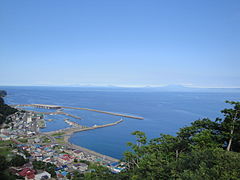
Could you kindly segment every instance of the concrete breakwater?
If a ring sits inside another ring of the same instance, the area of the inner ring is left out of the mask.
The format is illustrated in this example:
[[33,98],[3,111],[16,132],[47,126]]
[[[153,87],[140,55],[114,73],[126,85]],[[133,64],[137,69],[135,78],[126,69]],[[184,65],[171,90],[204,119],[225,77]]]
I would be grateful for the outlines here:
[[82,119],[80,117],[67,113],[62,111],[48,112],[44,112],[32,111],[28,110],[28,112],[31,112],[39,114],[50,115],[63,115],[75,118],[76,119]]
[[75,145],[69,142],[69,139],[73,133],[84,131],[91,130],[99,128],[105,128],[103,127],[113,126],[118,124],[122,122],[124,120],[120,120],[112,123],[101,125],[95,125],[91,127],[83,127],[81,128],[77,127],[71,128],[67,128],[60,130],[48,132],[42,133],[43,134],[48,136],[48,137],[58,133],[64,133],[63,135],[65,144],[63,144],[74,149],[78,149],[88,154],[90,154],[94,155],[98,157],[100,157],[111,162],[117,162],[120,160],[109,156],[104,155],[88,149],[86,148],[80,147],[82,146]]
[[122,122],[124,120],[118,120],[120,121],[115,121],[117,122],[101,125],[95,125],[90,127],[86,127],[78,128],[80,127],[67,128],[54,131],[48,132],[43,133],[47,135],[52,135],[58,133],[64,133],[64,135],[68,135],[68,136],[73,134],[74,133],[82,131],[92,130],[94,129],[101,128],[105,127],[112,126],[116,125]]
[[[125,117],[130,118],[142,120],[144,119],[143,117],[133,116],[134,115],[129,115],[118,113],[110,112],[94,109],[85,108],[71,107],[62,106],[54,105],[37,104],[21,104],[17,105],[12,105],[13,107],[24,106],[35,107],[39,108],[52,109],[69,109],[84,110],[96,112],[101,113],[117,116]],[[62,111],[57,111],[60,112]]]
[[86,108],[82,108],[70,107],[63,107],[61,108],[68,109],[75,109],[84,110],[96,112],[107,114],[117,116],[125,117],[130,118],[143,120],[144,118],[143,117],[139,117],[130,115],[128,115],[117,113],[110,112],[99,110]]

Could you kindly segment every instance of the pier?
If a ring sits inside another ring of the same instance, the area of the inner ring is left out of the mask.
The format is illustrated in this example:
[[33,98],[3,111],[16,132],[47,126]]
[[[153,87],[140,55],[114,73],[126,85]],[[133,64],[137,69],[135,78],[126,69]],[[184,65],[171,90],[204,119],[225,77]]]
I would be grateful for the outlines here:
[[[20,104],[18,105],[12,105],[13,107],[24,106],[33,107],[49,109],[69,109],[84,110],[96,112],[101,113],[117,116],[119,116],[129,118],[142,120],[145,118],[136,116],[123,114],[118,113],[110,112],[94,109],[85,108],[73,107],[69,107],[53,105],[36,104]],[[60,112],[62,111],[57,111]]]

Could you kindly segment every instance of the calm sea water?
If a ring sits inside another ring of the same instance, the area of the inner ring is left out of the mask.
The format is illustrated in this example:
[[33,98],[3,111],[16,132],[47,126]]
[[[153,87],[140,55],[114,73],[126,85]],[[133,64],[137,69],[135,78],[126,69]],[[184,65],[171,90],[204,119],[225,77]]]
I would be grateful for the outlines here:
[[[174,135],[180,127],[188,125],[193,121],[201,118],[208,117],[212,119],[221,116],[220,110],[229,106],[223,102],[227,100],[240,101],[240,93],[202,93],[178,92],[127,92],[106,90],[100,91],[89,90],[78,88],[28,87],[0,87],[8,92],[8,96],[4,100],[9,104],[30,104],[34,103],[45,104],[53,104],[65,106],[93,108],[108,111],[135,115],[144,117],[144,120],[140,120],[124,118],[124,122],[112,127],[103,128],[90,131],[76,133],[69,139],[73,143],[88,148],[103,154],[118,158],[122,158],[122,154],[127,148],[126,143],[130,141],[134,141],[134,137],[130,134],[134,131],[139,130],[145,132],[149,138],[158,137],[160,133],[165,133]],[[65,110],[65,111],[81,117],[81,120],[70,118],[71,120],[87,126],[105,124],[121,119],[119,117],[93,112],[78,110]],[[55,121],[47,122],[47,127],[41,131],[50,131],[68,127],[68,126],[63,120],[64,116],[47,116]],[[37,109],[39,112],[43,109]]]

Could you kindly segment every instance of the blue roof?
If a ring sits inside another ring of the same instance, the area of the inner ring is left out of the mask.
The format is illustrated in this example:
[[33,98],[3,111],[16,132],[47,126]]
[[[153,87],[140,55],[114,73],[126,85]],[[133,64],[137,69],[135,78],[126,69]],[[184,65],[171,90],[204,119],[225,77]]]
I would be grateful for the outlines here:
[[65,171],[64,171],[60,173],[64,176],[65,176],[69,173]]
[[24,144],[19,144],[16,146],[20,147],[24,146]]
[[57,171],[63,169],[62,167],[58,167],[54,169]]
[[116,166],[120,163],[116,162],[114,162],[109,165],[111,166]]
[[42,146],[38,144],[33,145],[37,148],[40,148]]

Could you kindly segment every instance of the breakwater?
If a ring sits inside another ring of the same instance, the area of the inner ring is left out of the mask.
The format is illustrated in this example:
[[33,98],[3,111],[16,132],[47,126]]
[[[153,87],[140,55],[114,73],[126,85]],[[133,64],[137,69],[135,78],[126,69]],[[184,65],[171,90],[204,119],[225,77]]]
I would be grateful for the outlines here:
[[112,115],[117,116],[125,117],[130,118],[143,120],[144,119],[143,117],[139,117],[135,116],[122,114],[118,113],[109,112],[100,110],[85,108],[68,107],[63,107],[61,108],[68,109],[73,109],[84,110],[96,112],[101,113]]
[[82,131],[92,130],[94,129],[101,128],[105,127],[112,126],[116,125],[122,122],[124,120],[120,120],[112,123],[100,125],[95,125],[90,127],[86,127],[78,128],[80,127],[67,128],[54,131],[48,132],[43,133],[47,135],[52,135],[58,133],[64,133],[64,135],[68,135],[68,136],[73,134],[74,133]]
[[82,119],[78,116],[76,116],[62,111],[48,112],[44,112],[32,111],[28,110],[28,112],[37,113],[37,114],[52,115],[63,115],[75,118],[76,119]]
[[55,131],[47,132],[42,133],[42,135],[45,135],[52,138],[54,137],[52,135],[59,133],[63,133],[63,135],[60,135],[64,137],[64,145],[68,147],[70,147],[74,149],[78,149],[88,154],[90,154],[94,155],[98,157],[100,157],[111,162],[117,162],[120,160],[109,156],[104,155],[88,149],[86,148],[81,147],[77,145],[73,144],[69,142],[69,139],[73,133],[84,131],[97,129],[98,128],[102,128],[110,126],[113,126],[118,124],[122,122],[124,120],[120,120],[112,123],[101,125],[95,125],[91,127],[79,127],[67,128]]
[[86,108],[72,107],[60,106],[56,105],[52,105],[36,104],[21,104],[17,105],[11,105],[14,107],[22,106],[35,107],[39,108],[54,109],[69,109],[84,110],[96,112],[101,113],[117,116],[125,117],[130,118],[142,120],[144,119],[143,117],[133,116],[134,115],[129,115],[118,113],[111,112],[105,111],[94,109]]

